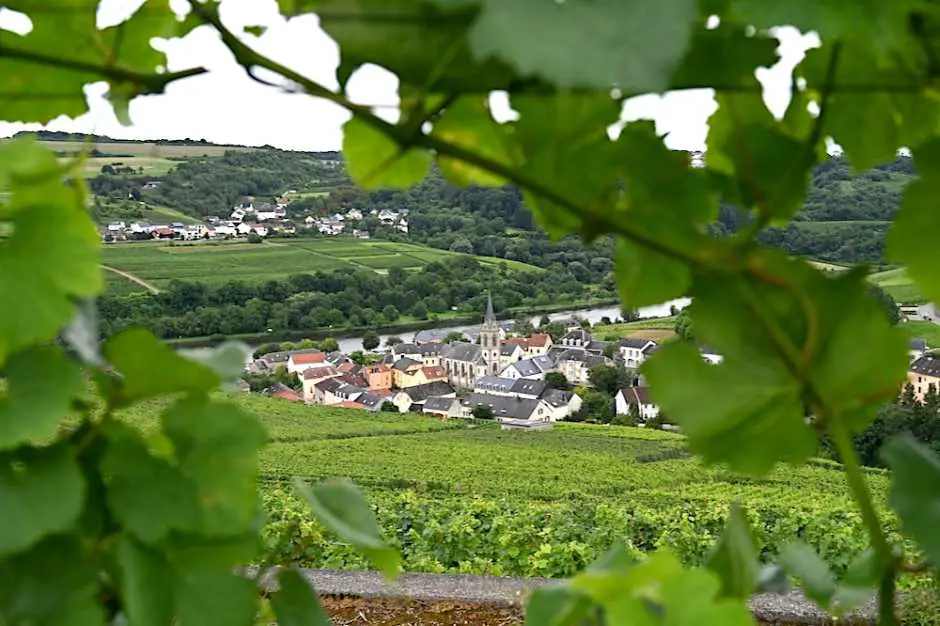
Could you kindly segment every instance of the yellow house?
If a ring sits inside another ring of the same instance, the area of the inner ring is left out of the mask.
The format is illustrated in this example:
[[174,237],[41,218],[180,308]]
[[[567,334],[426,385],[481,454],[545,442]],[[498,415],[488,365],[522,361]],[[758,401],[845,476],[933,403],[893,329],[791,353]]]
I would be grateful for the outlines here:
[[926,355],[919,358],[912,363],[908,372],[908,382],[914,387],[915,397],[918,401],[923,401],[930,387],[933,386],[938,393],[940,393],[940,356]]

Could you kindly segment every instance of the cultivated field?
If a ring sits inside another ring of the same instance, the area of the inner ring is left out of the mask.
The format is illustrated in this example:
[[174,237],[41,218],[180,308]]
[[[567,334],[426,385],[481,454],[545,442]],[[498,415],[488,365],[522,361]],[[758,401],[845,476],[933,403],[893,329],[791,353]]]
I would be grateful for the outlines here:
[[108,159],[116,157],[143,157],[167,159],[172,158],[211,157],[221,156],[227,151],[233,150],[242,151],[254,149],[249,147],[237,146],[199,145],[170,145],[144,142],[138,143],[109,142],[95,143],[77,141],[42,141],[41,143],[51,149],[61,153],[72,154],[87,152],[96,149]]
[[[165,286],[172,279],[217,283],[235,279],[253,281],[282,279],[292,274],[340,269],[367,269],[383,273],[395,267],[411,271],[418,269],[432,262],[459,256],[455,253],[409,244],[341,238],[326,239],[301,239],[270,241],[260,244],[224,242],[197,243],[185,245],[156,242],[108,244],[103,250],[102,261],[105,265],[127,272],[159,287]],[[141,289],[118,275],[108,274],[108,288],[113,292],[125,292]],[[532,271],[543,271],[523,263],[487,257],[478,257],[483,263],[494,264],[504,263],[511,268]]]
[[907,274],[906,269],[902,268],[901,268],[874,273],[868,278],[887,292],[899,303],[911,304],[918,303],[923,303],[925,300],[923,295]]
[[[489,574],[564,576],[584,567],[617,540],[638,553],[668,547],[689,563],[701,562],[721,528],[731,502],[740,499],[756,529],[756,541],[767,557],[798,536],[812,544],[839,570],[865,546],[861,523],[849,499],[842,475],[833,464],[824,462],[801,468],[781,468],[763,478],[745,478],[716,467],[706,467],[687,455],[683,437],[658,431],[613,426],[561,424],[546,432],[504,432],[493,426],[465,426],[461,421],[310,406],[256,396],[232,395],[232,401],[258,415],[269,429],[270,442],[261,455],[262,490],[270,519],[266,534],[269,538],[289,528],[297,535],[288,546],[269,544],[266,550],[278,561],[317,567],[363,567],[367,565],[353,549],[337,543],[316,524],[290,491],[289,482],[295,475],[313,480],[336,476],[350,477],[365,488],[387,537],[403,551],[406,570]],[[153,429],[161,402],[123,413],[122,419]],[[884,500],[887,480],[880,471],[868,476],[879,502]]]

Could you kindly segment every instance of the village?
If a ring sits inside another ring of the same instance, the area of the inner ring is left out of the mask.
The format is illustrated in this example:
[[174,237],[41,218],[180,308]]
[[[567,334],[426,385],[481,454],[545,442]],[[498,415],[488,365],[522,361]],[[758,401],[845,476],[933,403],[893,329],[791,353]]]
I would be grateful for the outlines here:
[[[494,313],[490,298],[475,341],[444,341],[434,333],[418,333],[413,342],[390,345],[370,364],[359,364],[347,354],[313,349],[274,352],[261,355],[246,366],[246,374],[267,375],[281,368],[300,382],[298,390],[277,383],[263,392],[289,401],[371,411],[413,412],[444,418],[472,418],[495,419],[505,428],[545,429],[558,420],[567,419],[582,408],[582,398],[577,389],[591,388],[591,370],[598,366],[620,367],[630,374],[629,384],[617,392],[613,401],[617,415],[632,415],[640,425],[660,415],[637,368],[659,348],[653,339],[623,338],[614,342],[597,340],[575,320],[569,320],[566,334],[555,344],[549,334],[536,332],[522,337],[512,333],[510,324],[499,324]],[[719,364],[723,357],[708,348],[701,348],[703,361]]]
[[[288,219],[287,208],[295,192],[288,191],[274,203],[259,203],[256,207],[255,198],[246,197],[239,200],[228,217],[206,216],[205,222],[195,223],[170,222],[158,224],[140,221],[113,220],[100,229],[100,235],[105,242],[158,239],[191,241],[257,237],[262,239],[272,235],[317,234],[328,236],[349,235],[362,239],[370,239],[370,233],[362,225],[363,220],[370,217],[381,227],[407,234],[409,229],[407,208],[396,211],[385,209],[366,212],[353,208],[326,216],[309,215],[295,220]],[[160,181],[150,181],[142,189],[151,189],[161,185]]]

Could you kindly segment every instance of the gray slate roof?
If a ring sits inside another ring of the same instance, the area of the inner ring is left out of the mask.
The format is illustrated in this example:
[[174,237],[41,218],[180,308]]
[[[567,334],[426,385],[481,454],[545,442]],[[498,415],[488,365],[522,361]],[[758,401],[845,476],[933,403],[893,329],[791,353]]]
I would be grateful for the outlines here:
[[323,392],[335,393],[342,385],[346,384],[334,378],[330,378],[319,382],[315,384],[315,388]]
[[574,394],[569,391],[554,389],[549,389],[542,395],[542,399],[549,403],[552,407],[557,408],[568,405]]
[[455,342],[445,346],[440,355],[444,358],[460,361],[471,362],[476,362],[481,356],[481,346],[465,342]]
[[531,396],[533,399],[538,398],[545,392],[549,385],[543,380],[537,380],[517,379],[512,386],[511,392],[517,394],[525,396]]
[[518,345],[514,344],[502,344],[500,347],[500,352],[501,356],[505,356],[507,357],[512,355],[517,349],[522,349]]
[[484,376],[477,379],[474,386],[475,390],[479,390],[483,392],[509,393],[516,381],[515,379],[507,378],[496,376]]
[[421,362],[411,359],[407,357],[401,357],[391,366],[394,368],[403,371],[407,370],[410,367],[417,365],[421,365]]
[[458,400],[455,398],[450,398],[437,396],[427,397],[424,403],[424,411],[437,411],[446,412],[450,411],[453,405]]
[[910,349],[914,350],[923,351],[927,350],[928,346],[927,341],[922,338],[915,338],[910,340]]
[[452,395],[455,393],[452,387],[448,383],[441,381],[435,381],[415,386],[402,390],[414,403],[419,403],[424,401],[428,398],[434,396],[441,396]]
[[383,395],[372,392],[365,392],[356,400],[358,402],[371,409],[379,407],[387,399],[391,398],[387,395]]
[[520,419],[529,419],[538,406],[539,401],[530,399],[522,399],[514,397],[477,393],[473,393],[466,399],[465,403],[472,409],[481,405],[487,405],[492,408],[495,417],[504,417]]
[[618,345],[621,347],[639,349],[641,350],[651,343],[655,344],[656,343],[648,339],[636,338],[623,338],[618,341]]
[[940,377],[940,357],[929,355],[918,358],[910,367],[910,371],[920,374],[933,377]]

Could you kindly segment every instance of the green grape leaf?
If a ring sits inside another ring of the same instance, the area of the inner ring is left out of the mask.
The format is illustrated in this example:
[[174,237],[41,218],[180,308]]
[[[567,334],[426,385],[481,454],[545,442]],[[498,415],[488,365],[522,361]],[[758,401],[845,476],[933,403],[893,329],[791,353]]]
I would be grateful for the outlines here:
[[[607,605],[626,595],[630,595],[636,590],[648,587],[677,574],[683,568],[674,555],[664,551],[658,552],[646,560],[637,563],[620,545],[614,545],[599,562],[593,564],[570,581],[570,587],[587,594],[596,602]],[[623,609],[631,609],[628,605]]]
[[0,518],[0,555],[21,551],[33,545],[46,535],[67,530],[75,523],[80,514],[84,500],[85,482],[71,450],[62,445],[46,448],[20,448],[16,453],[0,455],[0,511],[4,512]]
[[216,373],[223,384],[231,384],[238,381],[252,352],[250,348],[243,342],[227,341],[211,349],[203,349],[181,350],[179,354],[189,359],[200,363]]
[[322,607],[316,594],[307,580],[295,569],[281,569],[278,574],[278,589],[271,597],[271,602],[277,616],[278,626],[329,626],[330,621]]
[[[895,100],[891,94],[876,91],[864,92],[838,90],[839,85],[871,84],[873,80],[873,68],[877,68],[877,62],[868,52],[871,47],[845,47],[845,43],[838,57],[834,79],[835,88],[826,101],[827,108],[823,132],[831,136],[841,147],[856,173],[862,172],[882,163],[894,160],[899,143],[899,129],[895,113]],[[805,79],[817,89],[823,89],[834,52],[830,45],[808,51],[800,67]],[[857,132],[864,127],[865,133]]]
[[416,86],[428,92],[453,93],[469,92],[483,93],[504,88],[518,77],[505,63],[497,60],[478,61],[470,51],[467,41],[467,32],[477,8],[460,3],[434,2],[415,2],[411,0],[359,0],[353,4],[345,0],[279,0],[280,11],[288,17],[316,11],[321,26],[340,46],[339,83],[344,86],[355,70],[367,63],[373,63],[392,71],[404,85]]
[[[907,339],[902,329],[892,326],[885,316],[883,306],[872,297],[865,276],[864,267],[827,279],[815,271],[808,282],[813,302],[819,311],[818,350],[812,366],[812,378],[815,387],[829,409],[839,413],[854,430],[862,430],[873,418],[879,404],[878,399],[888,401],[894,398],[905,377],[909,362]],[[879,345],[879,359],[864,358],[869,352],[859,345],[858,337],[865,337],[867,345]]]
[[615,276],[622,305],[626,308],[633,308],[665,302],[686,292],[692,281],[691,272],[685,264],[661,253],[625,240],[619,240],[614,253]]
[[107,496],[110,507],[117,519],[145,543],[154,543],[163,539],[173,529],[197,528],[199,517],[199,503],[195,489],[168,460],[154,456],[136,433],[128,427],[113,425],[109,431],[108,443],[101,467],[102,473],[108,478]]
[[738,502],[733,502],[724,531],[707,559],[706,566],[721,579],[721,596],[748,599],[755,591],[759,582],[761,569],[758,554],[749,525]]
[[364,189],[373,189],[391,187],[405,188],[420,182],[428,173],[431,161],[430,156],[425,150],[413,148],[403,149],[391,139],[355,116],[344,125],[343,152],[350,177]]
[[760,572],[758,584],[758,591],[762,593],[767,593],[782,594],[787,593],[790,589],[789,581],[785,571],[778,564],[769,564],[762,567]]
[[889,502],[900,518],[902,530],[915,540],[931,563],[940,563],[940,534],[936,533],[940,519],[940,460],[936,453],[906,433],[892,439],[881,448],[881,456],[893,472]]
[[[101,30],[96,27],[98,0],[68,0],[67,10],[47,11],[31,0],[12,0],[6,5],[11,9],[25,13],[32,21],[32,31],[22,36],[4,31],[4,47],[24,54],[39,53],[65,59],[76,65],[68,69],[46,66],[39,67],[33,62],[18,60],[16,53],[0,58],[0,91],[5,92],[4,115],[7,121],[32,121],[46,123],[61,115],[76,117],[88,111],[83,86],[105,79],[110,81],[112,90],[120,91],[128,97],[132,94],[160,92],[164,86],[156,72],[166,64],[165,54],[153,48],[150,43],[153,38],[174,36],[176,29],[176,18],[166,0],[147,2],[124,22]],[[119,75],[104,70],[115,67],[124,72],[139,73],[141,78],[130,74]],[[142,79],[148,75],[155,77],[153,82]]]
[[695,0],[665,0],[655,3],[637,3],[612,0],[596,0],[592,2],[542,2],[538,0],[518,0],[514,2],[499,0],[483,0],[481,11],[470,32],[470,46],[481,59],[492,56],[508,62],[522,74],[539,76],[563,89],[583,87],[604,89],[616,86],[626,92],[646,93],[665,90],[688,46],[696,13]]
[[173,445],[179,472],[195,487],[199,505],[200,525],[195,529],[207,535],[239,535],[254,528],[257,509],[257,453],[267,441],[267,434],[257,418],[231,403],[211,401],[203,397],[183,398],[168,408],[161,416],[163,429]]
[[835,578],[827,565],[812,547],[802,542],[796,542],[786,546],[782,551],[778,560],[780,564],[787,573],[799,580],[807,596],[823,608],[828,608],[837,590],[837,583]]
[[296,478],[294,485],[298,493],[308,504],[311,510],[320,522],[342,540],[350,543],[358,549],[390,580],[399,574],[400,556],[397,551],[387,546],[381,536],[381,531],[373,513],[360,490],[347,480],[330,480],[311,486]]
[[[482,96],[476,97],[464,96],[446,109],[439,120],[434,123],[433,136],[473,152],[505,166],[511,166],[513,162],[508,150],[507,140],[503,127],[493,120],[486,102]],[[499,186],[507,183],[504,178],[457,159],[440,155],[438,161],[442,173],[450,183],[460,186],[465,186],[473,184],[484,186]]]
[[220,537],[208,537],[198,534],[185,534],[173,531],[161,543],[162,550],[170,564],[176,569],[188,570],[202,567],[219,568],[230,568],[252,562],[258,557],[261,550],[261,541],[255,527],[249,532],[239,535]]
[[[810,427],[805,423],[799,385],[778,362],[755,354],[752,360],[726,357],[722,363],[715,365],[705,363],[696,348],[686,343],[677,342],[666,345],[641,367],[663,412],[678,422],[689,439],[689,448],[710,463],[726,462],[733,470],[756,475],[766,474],[778,461],[803,462],[816,451],[816,440]],[[674,380],[683,380],[683,385],[675,385]],[[722,394],[712,393],[716,389],[722,389]],[[733,325],[732,317],[727,322]]]
[[0,367],[9,354],[32,344],[52,340],[75,313],[72,297],[91,296],[100,291],[103,282],[99,265],[99,238],[93,222],[82,206],[82,198],[66,185],[62,170],[51,166],[48,151],[31,140],[23,139],[0,144],[0,184],[5,181],[12,193],[0,216],[0,221],[9,222],[13,233],[0,239],[0,302],[5,303],[0,312]]
[[724,626],[753,626],[754,621],[745,599],[721,598],[719,592],[721,584],[713,573],[704,569],[682,570],[679,574],[662,581],[662,601],[665,614],[664,623],[676,626],[696,626],[702,624],[720,624]]
[[[530,177],[541,182],[548,191],[561,196],[580,206],[594,206],[605,204],[619,189],[621,179],[616,166],[618,146],[608,137],[607,128],[619,119],[621,105],[607,94],[560,94],[554,97],[514,96],[512,103],[521,116],[513,125],[513,137],[523,160],[522,171]],[[541,192],[525,191],[526,205],[531,208],[539,222],[550,234],[561,235],[581,228],[583,219]]]
[[582,623],[591,607],[590,600],[584,594],[566,587],[559,586],[555,587],[540,588],[533,591],[526,606],[525,621],[525,626],[576,626]]
[[133,328],[118,333],[107,342],[104,348],[105,358],[124,376],[119,405],[126,405],[141,399],[178,392],[200,393],[210,391],[219,385],[221,378],[209,368],[184,357],[145,329]]
[[226,571],[198,571],[178,571],[174,583],[174,593],[178,626],[204,626],[211,624],[230,626],[253,626],[258,602],[258,590],[252,581],[242,576]]
[[0,450],[12,449],[27,443],[42,443],[56,434],[60,423],[70,411],[72,398],[84,391],[84,378],[78,365],[70,360],[58,347],[43,347],[15,353],[6,364],[7,389],[5,394],[0,394]]
[[0,560],[0,623],[13,625],[70,626],[101,626],[107,622],[95,595],[100,585],[93,557],[84,551],[76,537],[68,535],[55,535],[47,537],[27,551]]
[[[683,57],[672,79],[672,85],[681,88],[714,84],[726,86],[740,85],[744,86],[753,82],[756,67],[772,67],[779,60],[777,39],[759,33],[750,35],[741,27],[723,23],[716,29],[696,29],[693,33],[689,48]],[[720,10],[706,15],[719,15]]]
[[871,1],[844,4],[840,2],[822,2],[815,0],[732,0],[730,4],[731,13],[736,21],[746,24],[750,24],[759,29],[767,29],[785,24],[795,26],[802,32],[815,31],[825,40],[840,39],[852,41],[885,53],[906,39],[908,26],[907,15],[914,5],[908,0],[886,3]]
[[932,184],[940,170],[940,139],[934,139],[913,151],[914,161],[921,178],[909,184],[904,193],[900,209],[887,236],[887,252],[890,259],[905,264],[908,273],[921,290],[926,298],[934,302],[940,302],[940,274],[936,261],[936,247],[927,233],[939,232],[940,226],[940,211],[937,204],[937,195]]
[[118,542],[117,555],[121,576],[124,605],[129,623],[135,626],[163,626],[172,623],[174,610],[173,593],[173,574],[162,555],[124,535]]

